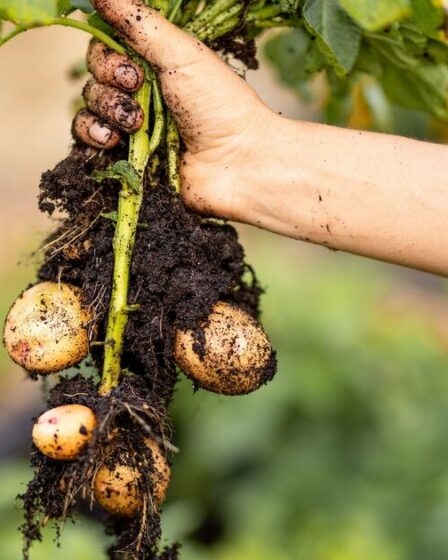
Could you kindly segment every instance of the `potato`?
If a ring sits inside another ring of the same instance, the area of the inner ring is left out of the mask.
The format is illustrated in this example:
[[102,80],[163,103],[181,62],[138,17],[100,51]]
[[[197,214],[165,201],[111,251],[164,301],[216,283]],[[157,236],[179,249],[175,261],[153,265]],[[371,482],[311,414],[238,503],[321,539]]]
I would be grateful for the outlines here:
[[142,501],[138,481],[141,475],[138,470],[127,465],[119,464],[115,465],[113,469],[104,464],[100,467],[95,476],[94,483],[94,495],[99,504],[107,511],[111,514],[126,517],[134,517],[142,507]]
[[[94,480],[94,495],[99,504],[111,514],[126,517],[134,517],[143,508],[143,501],[139,484],[141,473],[137,468],[128,465],[118,464],[111,468],[104,464],[99,469]],[[152,487],[152,495],[155,506],[159,507],[165,498],[170,478],[170,467],[158,444],[150,438],[145,438],[146,445],[151,449],[154,466],[154,471],[151,476]]]
[[270,370],[274,356],[271,344],[263,328],[249,314],[237,307],[224,302],[218,302],[203,327],[204,345],[204,352],[201,356],[195,349],[196,340],[194,332],[178,330],[175,337],[174,352],[175,360],[179,367],[202,388],[218,393],[230,395],[236,395],[248,393],[255,390],[272,376]]
[[4,329],[4,343],[9,354],[14,361],[29,372],[44,375],[60,371],[75,365],[87,356],[89,352],[89,338],[87,326],[92,317],[88,309],[82,306],[81,299],[81,291],[77,288],[64,283],[42,282],[25,291],[16,301],[11,308],[7,317]]
[[170,467],[166,458],[163,454],[157,442],[151,438],[147,437],[145,439],[146,445],[151,449],[154,466],[154,471],[152,476],[153,494],[154,500],[158,506],[164,501],[169,485],[171,474]]
[[93,411],[89,408],[85,406],[76,404],[70,405],[63,405],[46,411],[38,418],[33,427],[32,434],[33,441],[37,448],[45,455],[53,459],[66,461],[76,459],[91,439],[96,425],[96,417]]

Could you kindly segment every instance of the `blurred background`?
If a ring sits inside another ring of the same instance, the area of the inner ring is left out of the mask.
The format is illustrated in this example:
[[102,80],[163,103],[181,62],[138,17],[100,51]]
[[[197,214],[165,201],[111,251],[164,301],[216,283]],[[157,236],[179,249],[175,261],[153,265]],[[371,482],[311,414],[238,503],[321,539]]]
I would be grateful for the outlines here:
[[[164,511],[164,541],[181,540],[184,560],[292,560],[443,560],[448,558],[448,362],[448,299],[446,282],[442,279],[322,249],[248,228],[240,228],[249,263],[253,263],[266,290],[262,318],[278,352],[279,372],[272,383],[251,396],[227,398],[201,392],[193,394],[190,381],[181,381],[172,413],[175,427],[174,442],[182,451],[174,460],[172,487]],[[0,50],[0,304],[2,321],[15,296],[35,278],[36,252],[45,234],[55,225],[37,212],[36,199],[40,174],[63,158],[69,149],[71,112],[82,83],[68,80],[68,68],[81,60],[87,44],[86,36],[71,30],[47,29],[23,35]],[[23,490],[30,475],[27,458],[30,442],[31,418],[44,408],[42,385],[28,381],[0,349],[0,559],[19,560],[22,540],[18,531],[22,515],[14,497]],[[274,59],[279,39],[276,35],[267,46],[261,46],[262,62],[259,72],[250,72],[248,78],[271,107],[292,117],[321,120],[328,114],[326,86],[317,79],[306,93],[296,87],[293,71],[273,68],[267,59]],[[447,136],[444,127],[417,113],[388,106],[374,84],[366,84],[365,95],[355,90],[344,116],[349,126],[373,128],[442,141]],[[107,539],[99,525],[81,516],[75,523],[66,524],[62,539],[64,560],[101,560]],[[43,543],[32,548],[32,560],[54,560],[60,556],[50,529]],[[288,87],[279,81],[287,75]]]

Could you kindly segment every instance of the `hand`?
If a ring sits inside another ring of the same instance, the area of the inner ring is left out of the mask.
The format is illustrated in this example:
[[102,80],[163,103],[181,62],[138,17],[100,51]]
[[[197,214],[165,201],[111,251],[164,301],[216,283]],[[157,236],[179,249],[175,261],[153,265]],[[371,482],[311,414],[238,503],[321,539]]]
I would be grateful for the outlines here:
[[[105,20],[117,29],[127,43],[157,70],[165,100],[176,120],[187,150],[181,165],[182,192],[187,203],[196,210],[224,217],[245,221],[245,210],[248,187],[259,166],[263,166],[260,144],[262,138],[269,138],[269,126],[274,126],[276,115],[269,110],[253,90],[212,51],[196,39],[186,34],[139,0],[96,0],[95,6]],[[143,72],[133,61],[108,49],[94,40],[90,45],[87,57],[88,68],[95,78],[86,85],[84,96],[88,110],[83,110],[76,116],[73,128],[76,137],[87,144],[99,148],[111,148],[119,142],[120,136],[118,131],[133,132],[142,125],[142,112],[128,94],[142,86]]]

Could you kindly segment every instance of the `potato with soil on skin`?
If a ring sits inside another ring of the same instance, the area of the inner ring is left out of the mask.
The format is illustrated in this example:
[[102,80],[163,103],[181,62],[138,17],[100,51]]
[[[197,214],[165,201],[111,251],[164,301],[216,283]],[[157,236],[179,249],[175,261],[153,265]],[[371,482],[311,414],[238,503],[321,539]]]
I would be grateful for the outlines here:
[[[143,506],[142,491],[139,484],[141,474],[140,469],[129,465],[119,464],[110,469],[105,463],[100,468],[95,476],[94,483],[94,496],[100,505],[111,514],[131,518],[136,516]],[[151,451],[153,462],[153,470],[151,474],[152,496],[155,506],[159,508],[165,497],[170,479],[170,467],[158,444],[152,439],[148,437],[144,441]]]
[[203,344],[203,353],[197,351],[202,341],[196,337],[194,332],[178,330],[175,337],[174,355],[177,365],[202,388],[221,394],[234,395],[245,394],[255,390],[272,377],[273,350],[267,335],[259,323],[244,311],[237,307],[224,302],[218,302],[214,307],[206,323],[202,326]]
[[89,442],[92,438],[94,430],[96,426],[96,417],[93,411],[89,408],[85,406],[77,404],[63,405],[46,411],[38,418],[33,427],[32,434],[32,438],[34,443],[41,453],[55,460],[69,461],[78,458]]
[[61,371],[78,363],[89,354],[89,339],[88,326],[92,319],[91,311],[82,305],[81,289],[64,283],[42,282],[28,289],[15,301],[8,314],[4,329],[4,344],[11,358],[30,373],[45,375]]

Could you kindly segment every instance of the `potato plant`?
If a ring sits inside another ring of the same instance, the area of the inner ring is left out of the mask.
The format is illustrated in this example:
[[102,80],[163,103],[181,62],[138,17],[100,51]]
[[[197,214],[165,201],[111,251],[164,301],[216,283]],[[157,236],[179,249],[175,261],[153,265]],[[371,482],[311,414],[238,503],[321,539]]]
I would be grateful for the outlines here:
[[[272,379],[276,369],[275,351],[258,320],[261,290],[253,271],[245,262],[243,249],[232,226],[199,216],[186,209],[180,196],[179,159],[183,150],[176,124],[164,103],[154,69],[132,52],[97,14],[88,0],[35,0],[31,2],[0,0],[0,18],[6,22],[0,45],[34,27],[61,25],[83,30],[114,51],[136,58],[144,72],[144,83],[133,96],[143,109],[143,127],[109,152],[92,151],[76,143],[67,158],[42,176],[38,207],[50,215],[58,209],[65,216],[59,228],[48,237],[43,248],[45,259],[38,273],[38,282],[19,296],[5,320],[4,341],[11,358],[35,378],[78,366],[80,371],[75,377],[61,375],[48,395],[48,409],[36,421],[32,433],[35,475],[23,497],[25,518],[23,528],[25,557],[47,519],[63,522],[81,498],[95,508],[97,503],[110,514],[109,529],[117,539],[110,551],[111,558],[177,558],[178,544],[160,551],[160,511],[170,480],[169,452],[177,451],[170,441],[169,407],[180,368],[200,388],[231,396],[252,392]],[[255,0],[247,2],[236,0],[153,0],[146,2],[173,22],[227,57],[239,58],[247,68],[257,68],[254,40],[265,28],[293,27],[304,41],[302,78],[324,71],[336,93],[350,87],[360,71],[379,78],[386,94],[399,103],[399,87],[391,67],[399,64],[415,77],[414,104],[427,105],[440,117],[445,117],[448,79],[444,9],[429,0],[372,3],[347,0]],[[99,371],[99,382],[82,376],[86,356]],[[428,102],[434,98],[434,79],[444,104]],[[85,13],[84,19],[70,17],[77,9]]]

